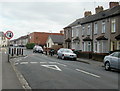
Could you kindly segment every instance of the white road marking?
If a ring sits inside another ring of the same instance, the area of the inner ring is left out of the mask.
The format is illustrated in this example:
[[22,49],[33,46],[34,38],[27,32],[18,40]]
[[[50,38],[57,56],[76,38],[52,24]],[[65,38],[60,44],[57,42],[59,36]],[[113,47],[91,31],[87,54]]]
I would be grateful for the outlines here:
[[65,65],[60,63],[56,63],[63,66],[67,66]]
[[32,64],[37,64],[39,62],[29,62]]
[[20,63],[16,63],[13,65],[18,65]]
[[89,75],[99,78],[101,77],[97,75],[95,75],[95,74],[84,71],[85,70],[76,69],[76,70]]
[[56,65],[41,65],[41,66],[52,69],[60,71],[63,71]]
[[28,64],[28,62],[22,62],[19,64]]
[[57,63],[55,62],[47,62],[51,64]]
[[39,62],[42,63],[48,63],[46,62]]
[[25,58],[29,57],[27,56],[23,57]]

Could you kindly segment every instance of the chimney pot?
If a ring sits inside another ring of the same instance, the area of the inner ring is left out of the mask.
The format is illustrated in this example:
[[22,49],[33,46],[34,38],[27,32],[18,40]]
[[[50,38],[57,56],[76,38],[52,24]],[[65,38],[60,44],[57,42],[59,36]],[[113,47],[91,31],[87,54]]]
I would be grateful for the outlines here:
[[103,11],[103,6],[99,6],[95,8],[96,13],[100,13],[99,12]]
[[85,17],[92,15],[92,12],[90,11],[85,11],[84,16]]
[[109,8],[111,8],[119,5],[119,2],[110,2],[109,4]]

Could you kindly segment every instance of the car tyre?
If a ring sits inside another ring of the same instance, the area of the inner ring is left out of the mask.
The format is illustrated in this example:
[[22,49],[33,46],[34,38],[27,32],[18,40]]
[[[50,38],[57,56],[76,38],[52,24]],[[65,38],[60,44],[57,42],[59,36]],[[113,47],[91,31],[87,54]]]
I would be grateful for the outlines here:
[[66,59],[64,58],[66,57],[62,56],[62,60]]
[[109,61],[108,63],[107,61],[105,64],[105,70],[107,71],[111,70],[110,65]]

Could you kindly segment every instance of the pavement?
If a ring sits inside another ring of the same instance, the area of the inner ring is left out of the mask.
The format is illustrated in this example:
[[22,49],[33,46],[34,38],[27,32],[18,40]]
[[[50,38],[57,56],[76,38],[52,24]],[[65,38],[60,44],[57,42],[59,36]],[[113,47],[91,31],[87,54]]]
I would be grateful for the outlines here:
[[[88,64],[92,65],[97,66],[103,67],[104,66],[103,62],[100,62],[95,60],[83,58],[77,58],[77,60],[76,61]],[[55,55],[51,56],[52,57],[58,58],[57,57],[56,53]],[[49,56],[51,55],[46,55]]]
[[23,90],[24,91],[22,86],[13,68],[10,63],[9,63],[7,59],[8,59],[7,52],[6,48],[2,48],[0,52],[0,56],[1,54],[0,59],[3,59],[1,60],[0,60],[2,64],[2,74],[1,72],[2,76],[2,91],[3,91],[12,90],[10,91],[14,90],[18,90],[19,89],[20,90],[21,88],[21,91]]

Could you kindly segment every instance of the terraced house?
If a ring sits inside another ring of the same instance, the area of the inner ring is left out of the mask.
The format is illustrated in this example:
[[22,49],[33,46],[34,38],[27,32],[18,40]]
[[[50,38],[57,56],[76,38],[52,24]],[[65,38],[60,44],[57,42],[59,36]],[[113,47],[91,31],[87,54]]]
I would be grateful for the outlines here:
[[[71,49],[79,50],[84,51],[98,53],[108,53],[109,51],[120,50],[120,6],[118,2],[110,2],[109,5],[110,8],[106,10],[104,10],[102,6],[99,6],[95,8],[96,13],[92,15],[91,11],[86,11],[83,18],[78,19],[74,22],[68,26],[70,30],[71,27],[71,40],[70,45],[71,43]],[[67,30],[63,30],[65,31]],[[65,33],[67,32],[63,32]]]

